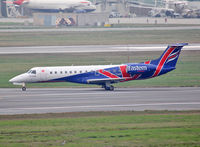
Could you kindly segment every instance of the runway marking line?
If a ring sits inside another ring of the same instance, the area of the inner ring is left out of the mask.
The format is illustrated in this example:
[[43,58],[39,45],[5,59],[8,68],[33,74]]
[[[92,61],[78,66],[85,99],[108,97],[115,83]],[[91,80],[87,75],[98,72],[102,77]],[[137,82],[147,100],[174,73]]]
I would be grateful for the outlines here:
[[129,93],[133,94],[137,92],[132,91],[134,92],[107,92],[101,91],[103,92],[95,93],[70,93],[72,94],[67,93],[55,94],[49,93],[51,94],[31,94],[27,93],[26,95],[6,95],[3,97],[15,97],[24,96],[28,97],[37,96],[66,96],[64,95],[68,96],[81,95],[101,95],[99,94],[103,95],[108,94],[106,95],[115,94],[131,94]]
[[1,109],[0,107],[0,110],[36,110],[40,109],[38,110],[53,109],[66,109],[81,108],[100,108],[115,107],[133,107],[148,106],[161,106],[176,105],[200,105],[200,102],[192,102],[190,103],[161,103],[145,104],[137,104],[121,105],[102,105],[86,106],[74,106],[58,107],[43,107],[27,108],[9,108]]
[[[72,49],[65,50],[62,48],[57,49],[56,51],[52,48],[51,48],[47,50],[35,50],[37,51],[29,50],[33,47],[24,47],[29,49],[25,51],[24,51],[24,48],[21,48],[18,51],[18,47],[13,47],[11,48],[16,50],[7,51],[7,50],[0,51],[0,54],[21,54],[38,53],[69,53],[84,52],[82,53],[89,52],[112,52],[127,51],[127,49],[131,50],[132,51],[161,51],[167,46],[157,46],[151,47],[143,46],[130,46],[126,47],[122,46],[112,47],[108,46],[105,50],[105,48],[95,49],[97,50],[86,49],[82,50],[80,49],[76,50]],[[193,45],[194,46],[187,46],[182,49],[184,50],[200,50],[200,46],[196,45],[197,46]],[[35,48],[43,48],[45,47],[40,47],[36,46]],[[0,50],[2,48],[1,46]],[[4,46],[3,50],[5,48]],[[71,46],[70,48],[72,48]]]
[[[42,96],[74,96],[78,95],[76,96],[81,95],[109,95],[113,94],[111,95],[116,94],[136,94],[138,92],[142,92],[140,91],[135,90],[137,91],[132,91],[120,92],[116,91],[112,92],[108,91],[110,92],[101,91],[103,92],[93,93],[91,93],[92,91],[89,93],[84,92],[82,93],[62,93],[58,94],[57,92],[57,94],[49,93],[50,94],[43,93],[37,94],[25,93],[21,92],[23,93],[18,93],[10,95],[4,95],[3,98],[8,98],[12,97],[13,98],[22,96],[27,97]],[[182,91],[181,89],[177,92],[198,92],[199,90],[200,89],[194,90],[190,90],[190,89]],[[144,92],[152,92],[150,91],[145,91],[144,89]],[[164,90],[160,89],[162,90],[157,92],[161,92]],[[170,92],[176,92],[178,91],[173,91],[173,90]]]

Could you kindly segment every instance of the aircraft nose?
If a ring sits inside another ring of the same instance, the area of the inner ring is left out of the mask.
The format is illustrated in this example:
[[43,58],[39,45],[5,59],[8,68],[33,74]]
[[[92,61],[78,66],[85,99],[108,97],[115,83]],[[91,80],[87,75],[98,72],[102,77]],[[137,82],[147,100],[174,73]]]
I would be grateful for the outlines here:
[[15,82],[14,81],[14,78],[13,78],[8,81],[11,83]]
[[9,80],[9,82],[14,83],[19,83],[23,82],[24,78],[24,74],[20,74],[22,75],[19,75]]
[[17,76],[9,80],[9,82],[14,83],[18,81],[19,80],[19,76]]

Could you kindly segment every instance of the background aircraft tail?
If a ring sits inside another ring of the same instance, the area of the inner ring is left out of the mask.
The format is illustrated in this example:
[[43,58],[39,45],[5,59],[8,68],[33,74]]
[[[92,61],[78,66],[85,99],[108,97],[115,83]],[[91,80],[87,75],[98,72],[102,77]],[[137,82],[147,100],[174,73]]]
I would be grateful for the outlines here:
[[168,46],[167,48],[163,53],[160,58],[156,59],[157,60],[152,60],[151,63],[152,64],[164,67],[173,67],[175,68],[177,61],[179,57],[179,55],[181,51],[181,50],[183,47],[184,46],[188,45],[188,43],[179,43],[177,44],[173,44]]
[[14,1],[4,1],[4,3],[14,4],[17,5],[22,5],[24,1],[25,0],[18,0]]

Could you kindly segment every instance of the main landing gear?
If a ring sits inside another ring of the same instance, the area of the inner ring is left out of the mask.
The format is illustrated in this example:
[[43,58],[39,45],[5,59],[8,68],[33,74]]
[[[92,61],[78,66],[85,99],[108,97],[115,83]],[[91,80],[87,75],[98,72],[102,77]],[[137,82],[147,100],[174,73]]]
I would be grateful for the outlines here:
[[103,88],[107,91],[114,91],[114,86],[110,85],[110,83],[105,83],[105,85],[102,85],[102,89]]
[[110,91],[114,91],[114,86],[111,85],[110,87],[105,87],[105,90]]

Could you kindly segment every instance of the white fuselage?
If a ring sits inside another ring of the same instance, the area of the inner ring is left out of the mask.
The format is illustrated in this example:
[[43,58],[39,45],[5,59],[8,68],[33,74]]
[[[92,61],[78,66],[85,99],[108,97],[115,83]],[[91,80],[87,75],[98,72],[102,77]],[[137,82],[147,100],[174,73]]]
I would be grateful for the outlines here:
[[87,73],[92,71],[96,71],[102,69],[114,67],[120,65],[97,65],[93,66],[66,66],[48,67],[35,67],[31,69],[26,73],[19,75],[11,79],[10,82],[14,83],[15,84],[29,83],[40,82],[50,81],[52,80],[66,77],[76,75],[83,73]]
[[27,2],[24,2],[24,6],[30,8],[30,9],[41,10],[61,10],[74,9],[78,9],[95,10],[96,9],[95,5],[93,5],[90,1],[84,0],[27,0]]

